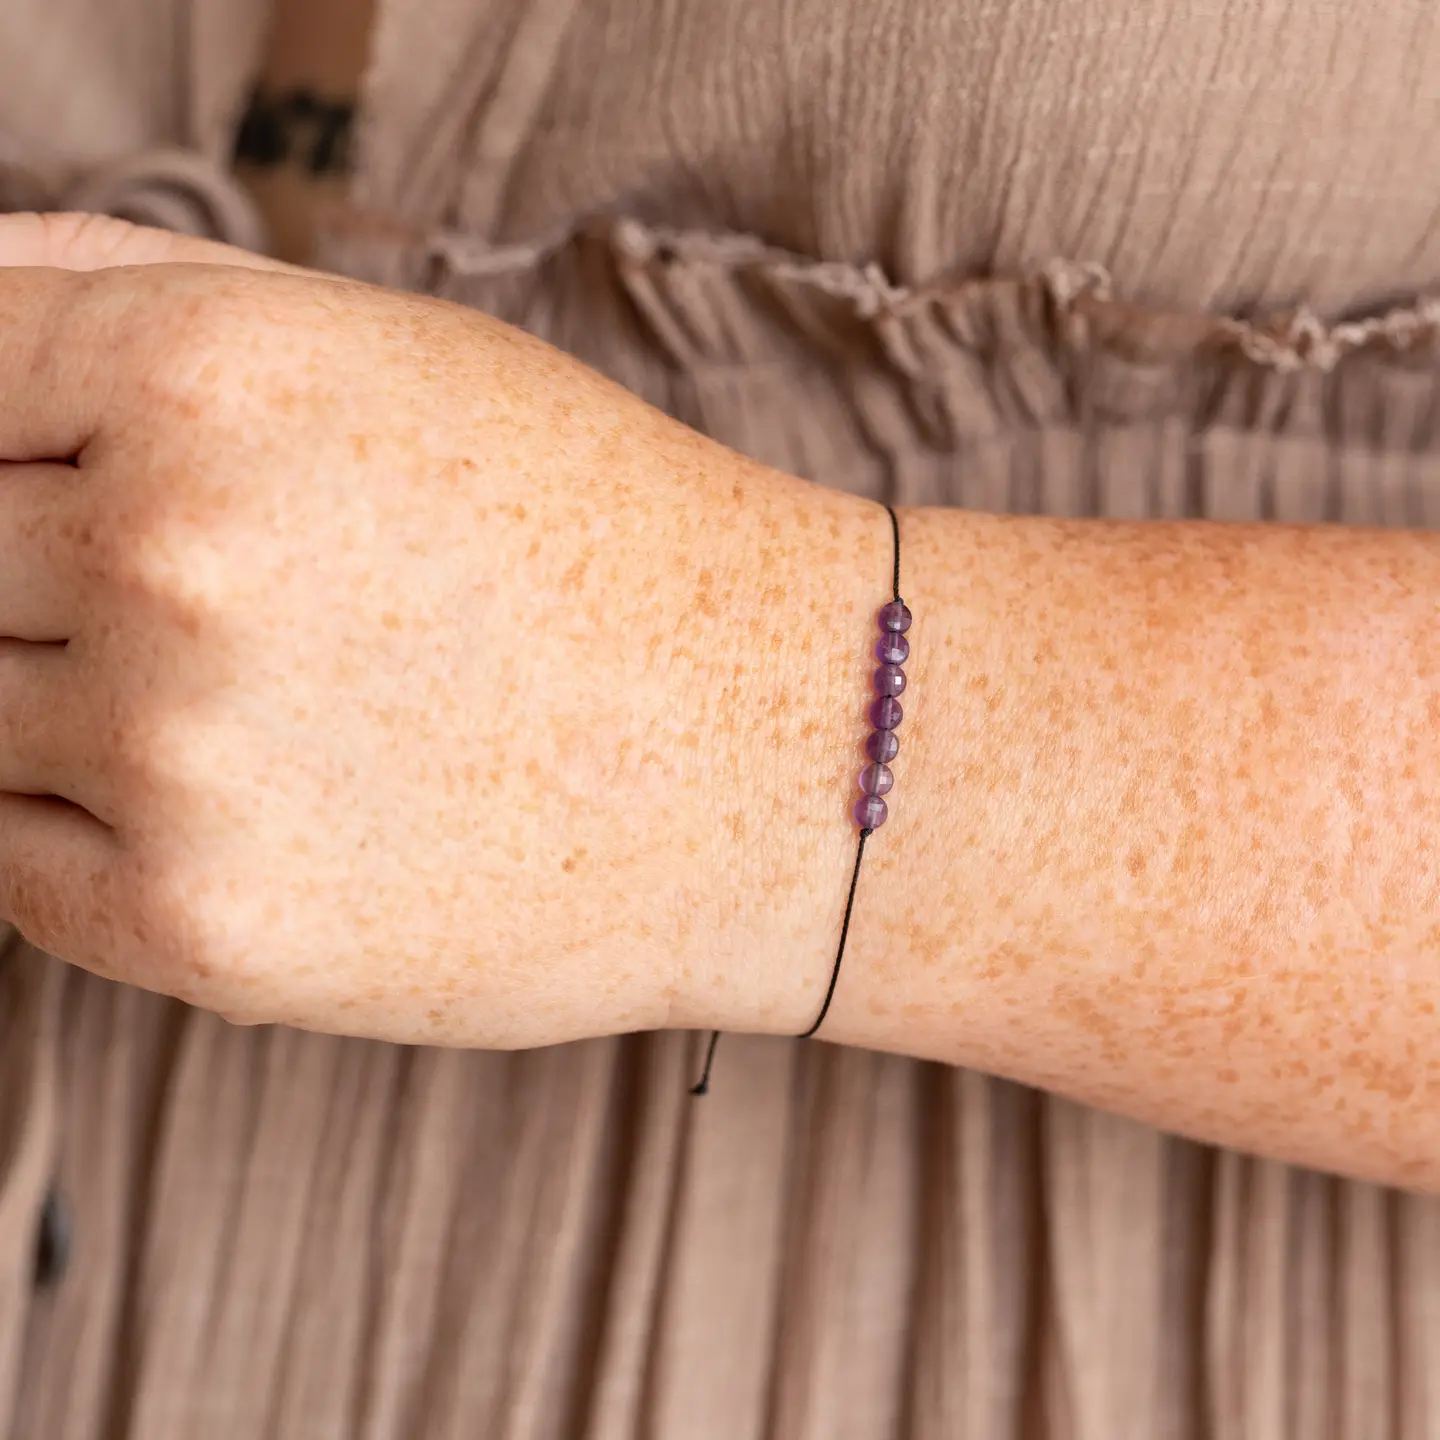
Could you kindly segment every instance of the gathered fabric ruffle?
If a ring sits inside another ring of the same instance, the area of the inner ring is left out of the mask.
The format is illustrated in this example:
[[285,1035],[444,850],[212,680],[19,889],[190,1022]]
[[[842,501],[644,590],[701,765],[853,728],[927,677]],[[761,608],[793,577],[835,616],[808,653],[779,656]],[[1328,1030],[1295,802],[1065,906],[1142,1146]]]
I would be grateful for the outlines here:
[[977,509],[1141,518],[1197,518],[1431,526],[1439,516],[1440,296],[1418,296],[1376,315],[1325,319],[1306,309],[1249,317],[1170,312],[1129,304],[1099,266],[1062,260],[1024,277],[940,277],[920,287],[897,286],[877,268],[803,259],[748,236],[672,231],[627,218],[597,217],[530,244],[495,246],[444,231],[408,236],[351,211],[323,237],[326,265],[382,283],[424,289],[487,310],[567,349],[677,417],[760,460],[847,490],[906,504],[958,504]]

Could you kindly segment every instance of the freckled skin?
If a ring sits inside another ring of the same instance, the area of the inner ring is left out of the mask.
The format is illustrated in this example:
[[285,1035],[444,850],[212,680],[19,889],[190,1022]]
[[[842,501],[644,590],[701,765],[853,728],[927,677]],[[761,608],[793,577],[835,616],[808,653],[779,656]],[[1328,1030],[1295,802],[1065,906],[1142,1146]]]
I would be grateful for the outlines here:
[[[11,468],[5,520],[22,561],[1,568],[0,686],[0,910],[59,956],[232,1016],[415,1042],[510,1047],[668,1024],[796,1033],[810,1024],[828,981],[855,844],[849,811],[863,754],[876,608],[888,595],[891,535],[879,507],[766,470],[674,424],[555,351],[471,311],[279,267],[219,247],[118,225],[0,217],[0,256],[84,268],[94,254],[133,266],[87,276],[0,269],[0,394],[23,388],[31,403],[0,413],[0,459],[81,463]],[[902,587],[916,617],[890,819],[868,848],[844,968],[824,1037],[1003,1073],[1194,1135],[1384,1181],[1440,1189],[1440,626],[1440,539],[1420,532],[1087,522],[904,510]]]
[[[250,1021],[272,1020],[415,1041],[512,1047],[667,1023],[677,991],[670,972],[703,969],[723,927],[749,942],[714,822],[745,803],[733,723],[713,707],[722,675],[739,707],[769,705],[773,661],[740,654],[731,599],[750,586],[753,555],[730,538],[738,479],[754,473],[564,357],[471,311],[292,272],[154,265],[85,275],[11,269],[0,275],[6,363],[26,375],[27,417],[63,430],[87,381],[87,357],[104,357],[85,434],[0,435],[7,460],[82,453],[15,528],[33,571],[0,584],[0,621],[12,634],[69,645],[33,655],[17,640],[0,694],[0,789],[54,791],[90,814],[33,798],[0,797],[0,909],[58,955]],[[153,246],[147,232],[84,224],[97,245]],[[234,260],[230,251],[168,243],[153,259]],[[64,243],[64,221],[35,240]],[[37,596],[32,618],[10,596]]]
[[[1431,1189],[1440,1184],[1440,1045],[1432,1018],[1440,988],[1440,747],[1434,676],[1440,659],[1440,545],[1426,533],[1204,525],[1129,525],[920,512],[904,515],[906,597],[915,613],[906,725],[891,820],[870,847],[844,975],[827,1029],[836,1039],[952,1060],[1049,1086],[1187,1133],[1321,1166]],[[905,1025],[892,1024],[895,1002],[913,1007]]]

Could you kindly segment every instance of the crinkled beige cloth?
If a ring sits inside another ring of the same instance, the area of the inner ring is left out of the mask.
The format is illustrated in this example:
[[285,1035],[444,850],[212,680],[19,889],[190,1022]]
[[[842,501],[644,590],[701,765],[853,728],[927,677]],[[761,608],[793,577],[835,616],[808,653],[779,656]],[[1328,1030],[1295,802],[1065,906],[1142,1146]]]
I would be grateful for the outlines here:
[[[880,1440],[1351,1440],[1440,1436],[1440,1210],[1436,1203],[1207,1149],[974,1074],[797,1041],[734,1040],[708,1102],[688,1100],[694,1037],[642,1036],[515,1055],[442,1053],[246,1029],[70,972],[17,944],[0,980],[0,1430],[13,1440],[539,1440]],[[560,343],[685,420],[778,466],[891,500],[1071,514],[1284,519],[1433,526],[1440,517],[1440,369],[1430,288],[1440,276],[1440,10],[1430,1],[1165,0],[389,0],[367,82],[354,206],[325,233],[324,264],[487,307]],[[263,30],[260,0],[4,0],[0,5],[0,195],[7,204],[85,205],[260,244],[256,218],[224,166]],[[57,1283],[32,1285],[37,1214],[53,1185],[74,1210],[75,1257]]]

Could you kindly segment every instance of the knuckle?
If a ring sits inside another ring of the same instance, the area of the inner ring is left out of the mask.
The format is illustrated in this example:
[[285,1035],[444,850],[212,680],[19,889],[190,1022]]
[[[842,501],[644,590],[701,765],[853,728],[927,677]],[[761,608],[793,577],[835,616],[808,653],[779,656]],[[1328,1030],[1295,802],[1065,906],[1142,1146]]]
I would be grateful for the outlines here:
[[217,777],[226,774],[235,757],[235,738],[215,723],[207,723],[181,706],[153,711],[144,708],[115,717],[111,752],[118,771],[140,785],[143,795],[164,808],[166,800],[177,800],[184,810],[193,810],[198,804],[215,805]]
[[184,629],[194,634],[199,623],[232,612],[243,589],[245,550],[223,515],[223,502],[209,501],[190,480],[181,479],[173,486],[119,485],[99,503],[84,528],[82,561],[87,577],[107,590],[120,605],[113,613],[123,616],[127,600],[153,601],[179,618]]
[[267,323],[251,297],[229,277],[223,278],[210,268],[178,266],[160,271],[136,272],[137,282],[147,285],[145,303],[132,310],[130,338],[140,362],[138,383],[149,412],[208,427],[223,424],[229,412],[247,401],[247,388],[226,383],[238,356],[263,355],[266,351],[255,343],[257,332]]
[[181,858],[172,853],[162,860],[152,859],[134,879],[130,909],[131,929],[150,985],[186,1001],[213,1009],[227,1000],[237,983],[243,983],[247,954],[238,937],[243,933],[244,904],[232,892],[233,888],[219,875],[192,858]]
[[232,613],[241,590],[239,573],[225,547],[206,534],[163,516],[146,523],[114,531],[100,563],[105,575],[119,591],[163,604],[187,633],[195,634],[208,622]]
[[103,746],[111,773],[124,790],[127,800],[133,803],[136,797],[144,797],[152,771],[151,755],[163,745],[163,738],[157,740],[157,727],[113,706],[103,737]]

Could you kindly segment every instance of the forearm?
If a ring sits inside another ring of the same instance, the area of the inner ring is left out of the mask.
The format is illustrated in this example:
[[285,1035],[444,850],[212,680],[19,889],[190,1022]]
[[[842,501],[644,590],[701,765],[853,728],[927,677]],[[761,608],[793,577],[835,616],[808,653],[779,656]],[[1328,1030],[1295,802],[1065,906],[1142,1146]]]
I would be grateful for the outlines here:
[[[1295,1160],[1418,1186],[1440,1185],[1435,1001],[1440,997],[1440,649],[1433,598],[1440,594],[1440,538],[1418,532],[1060,521],[926,510],[902,512],[903,592],[916,616],[891,818],[868,847],[843,972],[823,1037],[1002,1073],[1186,1133]],[[780,541],[797,603],[785,606],[793,713],[754,750],[752,764],[786,773],[756,798],[771,810],[747,842],[773,868],[771,900],[788,917],[775,939],[707,981],[681,1022],[799,1031],[813,1018],[827,979],[855,842],[846,818],[862,756],[873,610],[886,598],[890,540],[882,511],[862,501],[809,491],[825,523]]]

